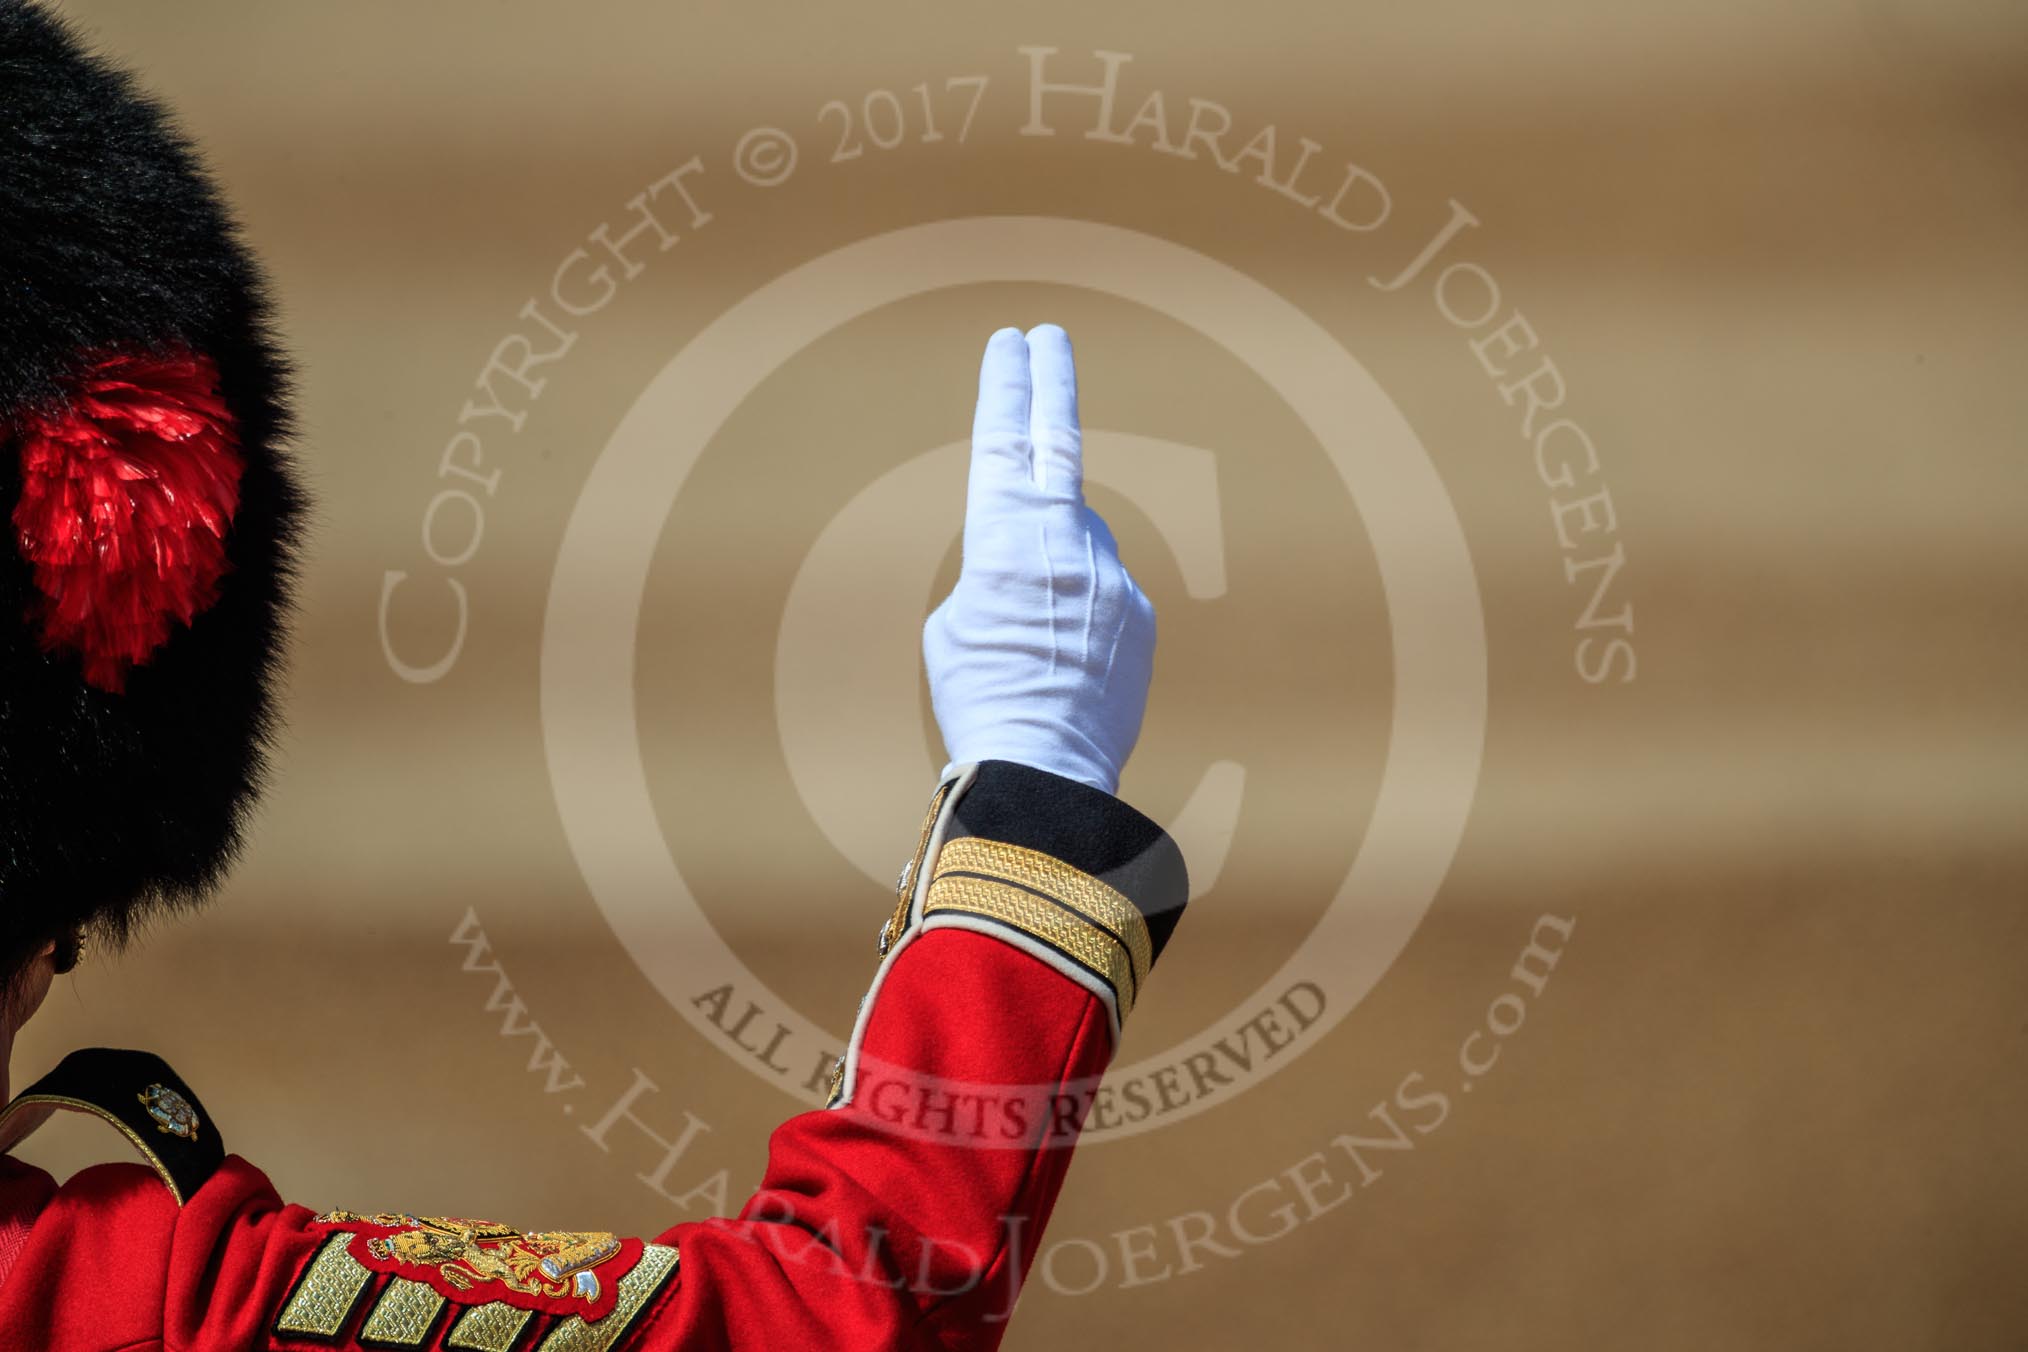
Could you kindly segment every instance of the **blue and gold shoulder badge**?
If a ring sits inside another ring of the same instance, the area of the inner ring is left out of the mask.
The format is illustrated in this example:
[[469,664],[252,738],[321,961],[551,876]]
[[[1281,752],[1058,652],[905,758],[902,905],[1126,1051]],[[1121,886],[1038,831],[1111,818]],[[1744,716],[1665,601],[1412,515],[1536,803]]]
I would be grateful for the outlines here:
[[280,1336],[336,1338],[362,1303],[369,1307],[357,1334],[362,1342],[388,1347],[423,1346],[443,1318],[450,1326],[443,1347],[499,1352],[521,1345],[547,1352],[613,1348],[678,1268],[676,1248],[593,1231],[524,1231],[495,1222],[464,1218],[335,1210],[316,1217],[311,1227],[328,1235],[290,1291],[274,1325]]

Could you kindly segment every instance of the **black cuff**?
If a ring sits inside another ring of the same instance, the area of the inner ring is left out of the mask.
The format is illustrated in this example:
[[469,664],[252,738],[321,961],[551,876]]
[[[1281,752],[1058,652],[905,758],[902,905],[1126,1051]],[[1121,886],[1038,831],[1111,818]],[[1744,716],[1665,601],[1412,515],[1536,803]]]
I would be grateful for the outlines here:
[[1189,895],[1187,870],[1178,846],[1159,825],[1121,800],[1089,785],[1013,761],[979,761],[977,776],[955,805],[948,838],[972,836],[1019,846],[1046,854],[1102,881],[1128,898],[1145,919],[1153,955],[1158,958],[1181,916]]

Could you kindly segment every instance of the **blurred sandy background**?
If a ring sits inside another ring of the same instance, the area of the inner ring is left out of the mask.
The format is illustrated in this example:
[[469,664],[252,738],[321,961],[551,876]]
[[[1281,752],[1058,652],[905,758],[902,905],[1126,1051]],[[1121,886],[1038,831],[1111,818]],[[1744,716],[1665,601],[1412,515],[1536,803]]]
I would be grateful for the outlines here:
[[[662,1089],[644,1112],[709,1121],[676,1185],[727,1169],[736,1201],[760,1174],[767,1130],[797,1105],[710,1047],[636,969],[589,894],[566,845],[544,762],[538,695],[544,604],[566,519],[601,447],[646,383],[716,314],[801,261],[885,229],[982,212],[1059,214],[1139,229],[1211,254],[1295,301],[1369,368],[1426,445],[1462,520],[1485,605],[1490,699],[1483,775],[1466,837],[1439,898],[1388,975],[1319,1049],[1248,1095],[1159,1132],[1082,1150],[1050,1232],[1111,1254],[1097,1290],[1086,1248],[1029,1289],[1007,1346],[2010,1348],[2028,1342],[2028,841],[2023,841],[2024,493],[2028,11],[2005,3],[1295,5],[816,9],[592,3],[165,5],[76,0],[65,7],[182,112],[268,261],[302,375],[303,441],[322,507],[307,578],[283,771],[244,869],[209,916],[61,985],[16,1053],[21,1082],[76,1044],[147,1045],[172,1059],[241,1150],[302,1202],[649,1231],[689,1218],[636,1181],[652,1154],[599,1151],[577,1128],[645,1070]],[[1216,450],[1227,594],[1194,602],[1153,522],[1117,495],[1093,492],[1164,617],[1154,705],[1123,794],[1165,820],[1214,758],[1247,764],[1247,797],[1218,884],[1192,910],[1129,1033],[1127,1055],[1148,1056],[1219,1019],[1301,942],[1359,843],[1341,823],[1377,786],[1391,668],[1372,555],[1319,449],[1271,391],[1207,340],[1152,312],[1071,288],[990,286],[938,294],[871,313],[785,363],[711,442],[658,542],[641,616],[637,706],[658,816],[706,913],[757,973],[840,1034],[869,973],[885,896],[816,831],[786,767],[774,709],[775,641],[788,586],[817,529],[863,484],[967,430],[978,344],[995,325],[1060,320],[1079,343],[1087,423]],[[399,680],[384,656],[378,609],[387,572],[412,574],[392,635],[419,662],[441,653],[451,613],[419,535],[443,450],[492,348],[591,230],[694,153],[713,217],[589,318],[517,433],[487,435],[499,482],[468,563],[469,634],[450,672],[430,685]],[[1456,197],[1482,221],[1468,243],[1556,358],[1614,497],[1639,664],[1632,683],[1585,684],[1571,661],[1582,600],[1510,409],[1423,290],[1383,298],[1364,278],[1402,265]],[[1178,131],[1194,95],[1232,110],[1236,146],[1266,122],[1382,177],[1396,216],[1360,237],[1213,165],[1080,139],[1086,104],[1051,105],[1058,137],[1026,140],[1026,43],[1058,47],[1065,78],[1096,75],[1095,48],[1131,52],[1121,118],[1159,87]],[[1329,1145],[1416,1070],[1453,1091],[1449,1118],[1333,1212],[1167,1280],[1122,1288],[1121,1231],[1209,1211]],[[1557,972],[1468,1099],[1455,1061],[1542,913],[1577,917]],[[472,909],[527,1010],[591,1085],[564,1116],[449,936]],[[826,164],[838,131],[819,106],[889,88],[916,119],[918,82],[936,91],[945,139]],[[901,861],[936,765],[912,745],[870,777]],[[733,142],[759,123],[793,130],[804,154],[792,181],[761,191],[730,171]],[[87,1124],[52,1125],[28,1153],[60,1169],[113,1152]],[[947,76],[990,77],[963,145]]]

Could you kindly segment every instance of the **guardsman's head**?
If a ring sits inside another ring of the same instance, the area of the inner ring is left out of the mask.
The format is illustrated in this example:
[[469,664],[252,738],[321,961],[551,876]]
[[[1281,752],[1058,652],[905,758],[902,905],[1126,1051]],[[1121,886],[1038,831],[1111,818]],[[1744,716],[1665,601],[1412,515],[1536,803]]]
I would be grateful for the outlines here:
[[0,988],[17,996],[72,960],[83,938],[119,942],[144,915],[202,902],[239,848],[271,731],[292,560],[303,503],[281,446],[288,429],[284,364],[271,334],[260,274],[191,147],[125,74],[89,54],[69,26],[28,0],[0,0],[0,513],[9,529],[0,553]]

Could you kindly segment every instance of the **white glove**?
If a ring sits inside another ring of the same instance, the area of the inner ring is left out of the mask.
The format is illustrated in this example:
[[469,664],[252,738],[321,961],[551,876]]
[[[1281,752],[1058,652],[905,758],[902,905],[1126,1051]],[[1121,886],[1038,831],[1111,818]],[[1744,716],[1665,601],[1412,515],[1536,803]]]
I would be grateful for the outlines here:
[[972,761],[1004,758],[1114,792],[1144,717],[1156,636],[1155,610],[1119,560],[1112,532],[1082,497],[1082,451],[1072,350],[1063,328],[1045,324],[1026,335],[1011,327],[992,334],[985,351],[974,427],[960,577],[952,593],[926,620],[923,643],[933,708],[953,767]]

